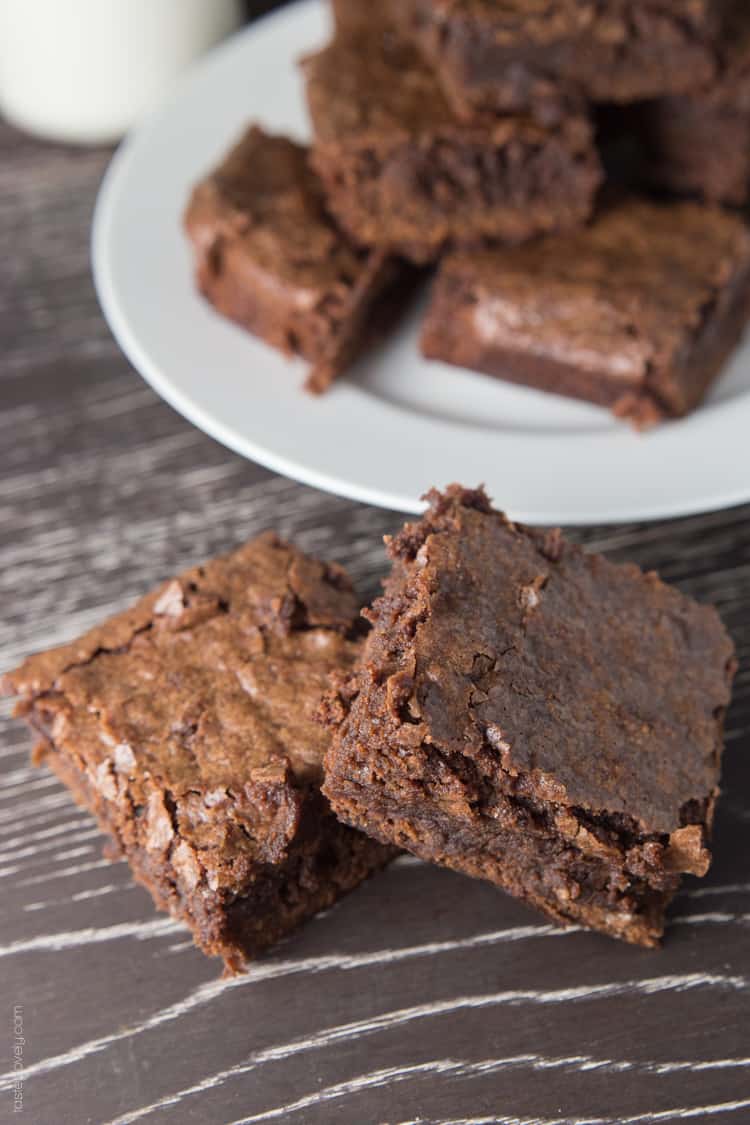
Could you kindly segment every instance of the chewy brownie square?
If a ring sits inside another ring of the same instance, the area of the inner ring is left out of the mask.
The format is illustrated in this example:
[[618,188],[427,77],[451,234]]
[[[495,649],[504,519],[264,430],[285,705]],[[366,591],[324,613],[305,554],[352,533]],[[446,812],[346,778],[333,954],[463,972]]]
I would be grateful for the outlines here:
[[309,165],[307,149],[283,137],[270,135],[252,125],[215,171],[194,188],[185,216],[185,227],[193,245],[197,286],[218,311],[288,355],[299,354],[313,365],[305,387],[314,392],[324,391],[355,359],[376,334],[376,327],[391,308],[392,292],[403,271],[386,253],[355,248],[338,230],[328,214],[320,181]]
[[668,94],[691,92],[710,81],[715,71],[715,43],[721,27],[722,4],[714,0],[553,0],[540,4],[514,0],[391,0],[391,8],[403,31],[412,38],[436,70],[458,109],[489,108],[506,112],[530,111],[545,118],[556,117],[573,91],[592,101],[626,102]]
[[359,609],[348,578],[340,568],[313,560],[269,533],[225,557],[192,569],[71,644],[32,657],[4,680],[6,690],[21,697],[18,709],[42,738],[35,757],[48,764],[108,833],[159,906],[188,924],[198,945],[208,954],[219,954],[232,971],[309,916],[326,907],[390,858],[390,850],[339,824],[319,790],[327,736],[314,717],[329,673],[349,670],[360,648],[353,632]]
[[339,33],[325,49],[303,61],[308,99],[315,135],[311,157],[324,185],[330,207],[341,227],[358,243],[398,252],[420,264],[433,260],[447,244],[474,244],[485,238],[516,243],[541,233],[578,226],[589,216],[601,174],[588,119],[577,112],[550,129],[525,117],[482,115],[463,121],[448,103],[437,80],[412,47],[399,38],[381,18],[368,33]]
[[709,866],[708,838],[719,782],[723,719],[735,665],[732,644],[714,609],[698,604],[633,565],[616,565],[566,542],[557,531],[535,531],[513,523],[492,509],[485,493],[454,487],[429,494],[430,509],[419,522],[408,524],[388,546],[394,567],[369,615],[373,625],[357,673],[328,699],[328,721],[337,729],[326,757],[324,790],[340,818],[372,836],[459,871],[490,880],[562,922],[578,923],[640,945],[655,946],[663,931],[665,910],[684,872],[702,875]]
[[697,406],[741,336],[750,307],[750,232],[738,217],[688,202],[667,207],[631,199],[607,209],[582,231],[499,252],[454,253],[443,260],[423,329],[422,344],[424,355],[535,388],[584,399],[605,406],[642,428],[669,416],[680,416]]
[[[636,173],[648,186],[680,195],[697,197],[708,202],[742,206],[750,200],[750,10],[743,4],[737,9],[720,56],[721,60],[719,75],[707,89],[688,94],[665,97],[614,110],[610,115],[617,133],[631,133],[639,144]],[[603,138],[606,145],[608,130],[605,125]]]

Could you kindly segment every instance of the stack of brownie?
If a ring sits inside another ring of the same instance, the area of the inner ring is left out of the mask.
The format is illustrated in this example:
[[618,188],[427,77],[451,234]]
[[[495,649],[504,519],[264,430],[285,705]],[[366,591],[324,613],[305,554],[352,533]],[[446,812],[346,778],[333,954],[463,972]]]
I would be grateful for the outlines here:
[[400,849],[498,885],[564,924],[576,923],[646,947],[659,943],[667,909],[684,873],[705,875],[720,772],[723,720],[735,667],[733,646],[717,615],[639,569],[587,554],[555,532],[526,529],[493,510],[484,492],[456,486],[429,495],[429,511],[389,542],[393,566],[382,596],[365,614],[373,627],[363,636],[351,583],[342,569],[309,558],[270,532],[222,558],[189,571],[72,644],[30,658],[4,682],[40,739],[37,753],[95,816],[159,905],[187,923],[200,947],[235,969],[388,862]]
[[[636,568],[586,554],[554,532],[524,528],[493,509],[484,492],[455,486],[429,495],[429,511],[388,543],[393,565],[382,595],[363,615],[345,571],[309,557],[271,533],[179,577],[74,643],[30,658],[4,681],[39,738],[37,754],[93,813],[159,905],[187,923],[201,948],[235,969],[405,851],[494,883],[564,923],[583,925],[646,947],[657,944],[682,874],[705,875],[720,772],[723,721],[735,666],[732,644],[716,613]],[[303,63],[314,133],[311,150],[252,125],[221,165],[194,190],[186,215],[200,289],[219,310],[278,348],[309,360],[309,389],[323,392],[386,324],[421,268],[440,263],[422,336],[425,355],[607,406],[641,426],[697,405],[742,331],[750,303],[750,234],[738,216],[716,205],[744,203],[750,182],[750,55],[741,31],[750,18],[727,0],[397,0],[379,5],[336,0],[334,40]],[[662,189],[704,197],[690,202],[597,194],[602,178],[593,114],[647,151],[643,175]],[[708,159],[726,145],[727,161]]]
[[718,205],[741,206],[750,195],[750,12],[741,0],[496,0],[333,0],[334,34],[328,46],[302,61],[313,133],[310,151],[252,127],[223,164],[194,192],[185,220],[196,251],[198,285],[218,309],[277,347],[306,358],[312,366],[307,389],[323,391],[387,325],[419,267],[439,265],[422,338],[424,356],[525,385],[598,403],[642,428],[697,407],[742,333],[750,307],[750,238],[740,217]]

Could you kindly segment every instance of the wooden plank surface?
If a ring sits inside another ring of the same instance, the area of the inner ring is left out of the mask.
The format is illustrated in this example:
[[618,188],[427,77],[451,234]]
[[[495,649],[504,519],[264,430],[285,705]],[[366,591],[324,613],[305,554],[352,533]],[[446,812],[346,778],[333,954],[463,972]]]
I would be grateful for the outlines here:
[[[24,1120],[45,1125],[115,1122],[215,1123],[273,1121],[312,1123],[491,1122],[516,1123],[750,1121],[750,682],[750,507],[679,521],[574,532],[591,545],[656,568],[688,592],[717,603],[735,637],[743,663],[729,720],[724,796],[717,821],[715,864],[707,880],[684,885],[663,952],[642,952],[578,931],[562,932],[492,888],[404,859],[237,978],[227,981],[130,879],[125,865],[102,858],[100,834],[50,775],[28,767],[29,740],[4,703],[0,715],[0,959],[6,1035],[0,1068],[0,1121],[12,1119],[14,1019],[21,1039]],[[119,353],[97,308],[89,274],[88,233],[95,192],[109,153],[44,146],[0,125],[0,668],[4,670],[32,650],[68,639],[173,572],[273,525],[308,549],[347,564],[367,598],[385,567],[380,537],[398,525],[399,515],[340,500],[284,480],[234,456],[185,423],[148,389]]]

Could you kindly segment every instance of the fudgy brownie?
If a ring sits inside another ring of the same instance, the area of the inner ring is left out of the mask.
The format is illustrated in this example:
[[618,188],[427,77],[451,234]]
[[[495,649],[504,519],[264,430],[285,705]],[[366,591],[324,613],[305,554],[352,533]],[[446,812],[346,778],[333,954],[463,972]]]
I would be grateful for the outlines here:
[[713,0],[554,0],[531,4],[526,0],[391,0],[391,7],[402,28],[411,36],[437,71],[457,108],[467,110],[478,106],[508,112],[531,111],[546,117],[558,115],[568,92],[578,92],[591,100],[625,102],[668,94],[691,92],[710,81],[715,71],[715,44],[720,28],[721,4]]
[[390,850],[339,824],[320,792],[323,754],[328,738],[314,716],[330,672],[350,669],[360,646],[353,629],[359,609],[348,578],[340,568],[313,560],[268,533],[227,556],[187,572],[74,643],[30,658],[3,682],[6,690],[21,697],[18,708],[42,739],[35,756],[49,765],[109,834],[158,905],[187,923],[204,952],[221,955],[232,971],[309,916],[326,907],[389,859]]
[[411,47],[382,22],[376,21],[371,32],[340,34],[325,49],[303,61],[315,137],[311,158],[326,190],[329,205],[341,227],[358,243],[397,251],[419,263],[431,261],[447,243],[474,244],[485,238],[515,243],[540,233],[575,227],[589,216],[601,173],[587,118],[572,114],[551,130],[525,117],[480,116],[468,122],[460,119],[447,101],[435,77]]
[[691,411],[700,401],[742,333],[750,307],[750,232],[738,217],[690,202],[666,207],[631,199],[602,212],[588,229],[500,252],[454,253],[442,262],[423,330],[422,344],[424,355],[533,387],[583,399],[608,407],[640,427]]
[[381,8],[375,7],[367,0],[332,0],[330,5],[333,17],[334,26],[337,31],[370,30],[375,22],[382,24],[389,17],[383,13],[383,9],[387,8],[387,0],[385,4],[380,0]]
[[375,334],[374,327],[386,313],[401,271],[395,260],[378,250],[370,252],[352,246],[328,216],[321,184],[309,165],[307,149],[283,137],[272,136],[253,125],[215,171],[194,189],[185,217],[185,226],[194,248],[198,288],[219,311],[287,354],[299,354],[313,365],[305,387],[315,392],[324,391],[352,362]]
[[687,196],[696,196],[708,202],[742,206],[750,199],[750,10],[742,3],[736,11],[722,52],[719,76],[706,91],[652,100],[611,112],[608,117],[616,133],[632,133],[639,144],[635,170],[640,179],[652,187]]
[[640,945],[656,945],[663,931],[665,910],[684,872],[703,875],[710,864],[708,839],[719,782],[723,719],[735,666],[732,644],[714,609],[698,604],[633,565],[619,565],[567,543],[557,531],[537,531],[513,524],[491,507],[484,493],[451,486],[444,494],[430,493],[430,510],[418,523],[408,524],[389,546],[394,568],[369,615],[373,624],[358,672],[327,700],[327,716],[336,733],[325,760],[325,792],[342,820],[422,858],[490,880],[564,923],[580,923]]

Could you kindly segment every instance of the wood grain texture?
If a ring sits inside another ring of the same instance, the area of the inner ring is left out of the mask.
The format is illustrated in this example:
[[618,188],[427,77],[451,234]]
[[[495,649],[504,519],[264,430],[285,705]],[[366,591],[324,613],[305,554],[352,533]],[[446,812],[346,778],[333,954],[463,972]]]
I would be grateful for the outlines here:
[[[714,868],[706,881],[685,883],[663,952],[642,952],[577,930],[562,931],[490,887],[404,859],[236,979],[221,980],[218,967],[195,951],[182,928],[155,912],[122,863],[108,863],[92,821],[49,774],[29,767],[27,733],[0,710],[0,966],[6,1030],[0,1067],[0,1121],[12,1117],[12,1006],[23,1005],[24,1119],[45,1125],[153,1121],[178,1125],[241,1122],[368,1123],[646,1123],[679,1120],[750,1122],[750,679],[750,507],[675,522],[588,530],[575,537],[618,558],[634,558],[699,597],[716,601],[738,643],[742,664],[729,721],[724,797],[718,817]],[[397,526],[400,517],[303,488],[233,456],[181,420],[146,387],[119,354],[98,311],[89,276],[88,233],[95,192],[109,154],[44,146],[0,125],[0,666],[6,670],[29,651],[66,640],[170,574],[270,526],[353,570],[364,597],[373,593],[385,565],[380,537]]]

